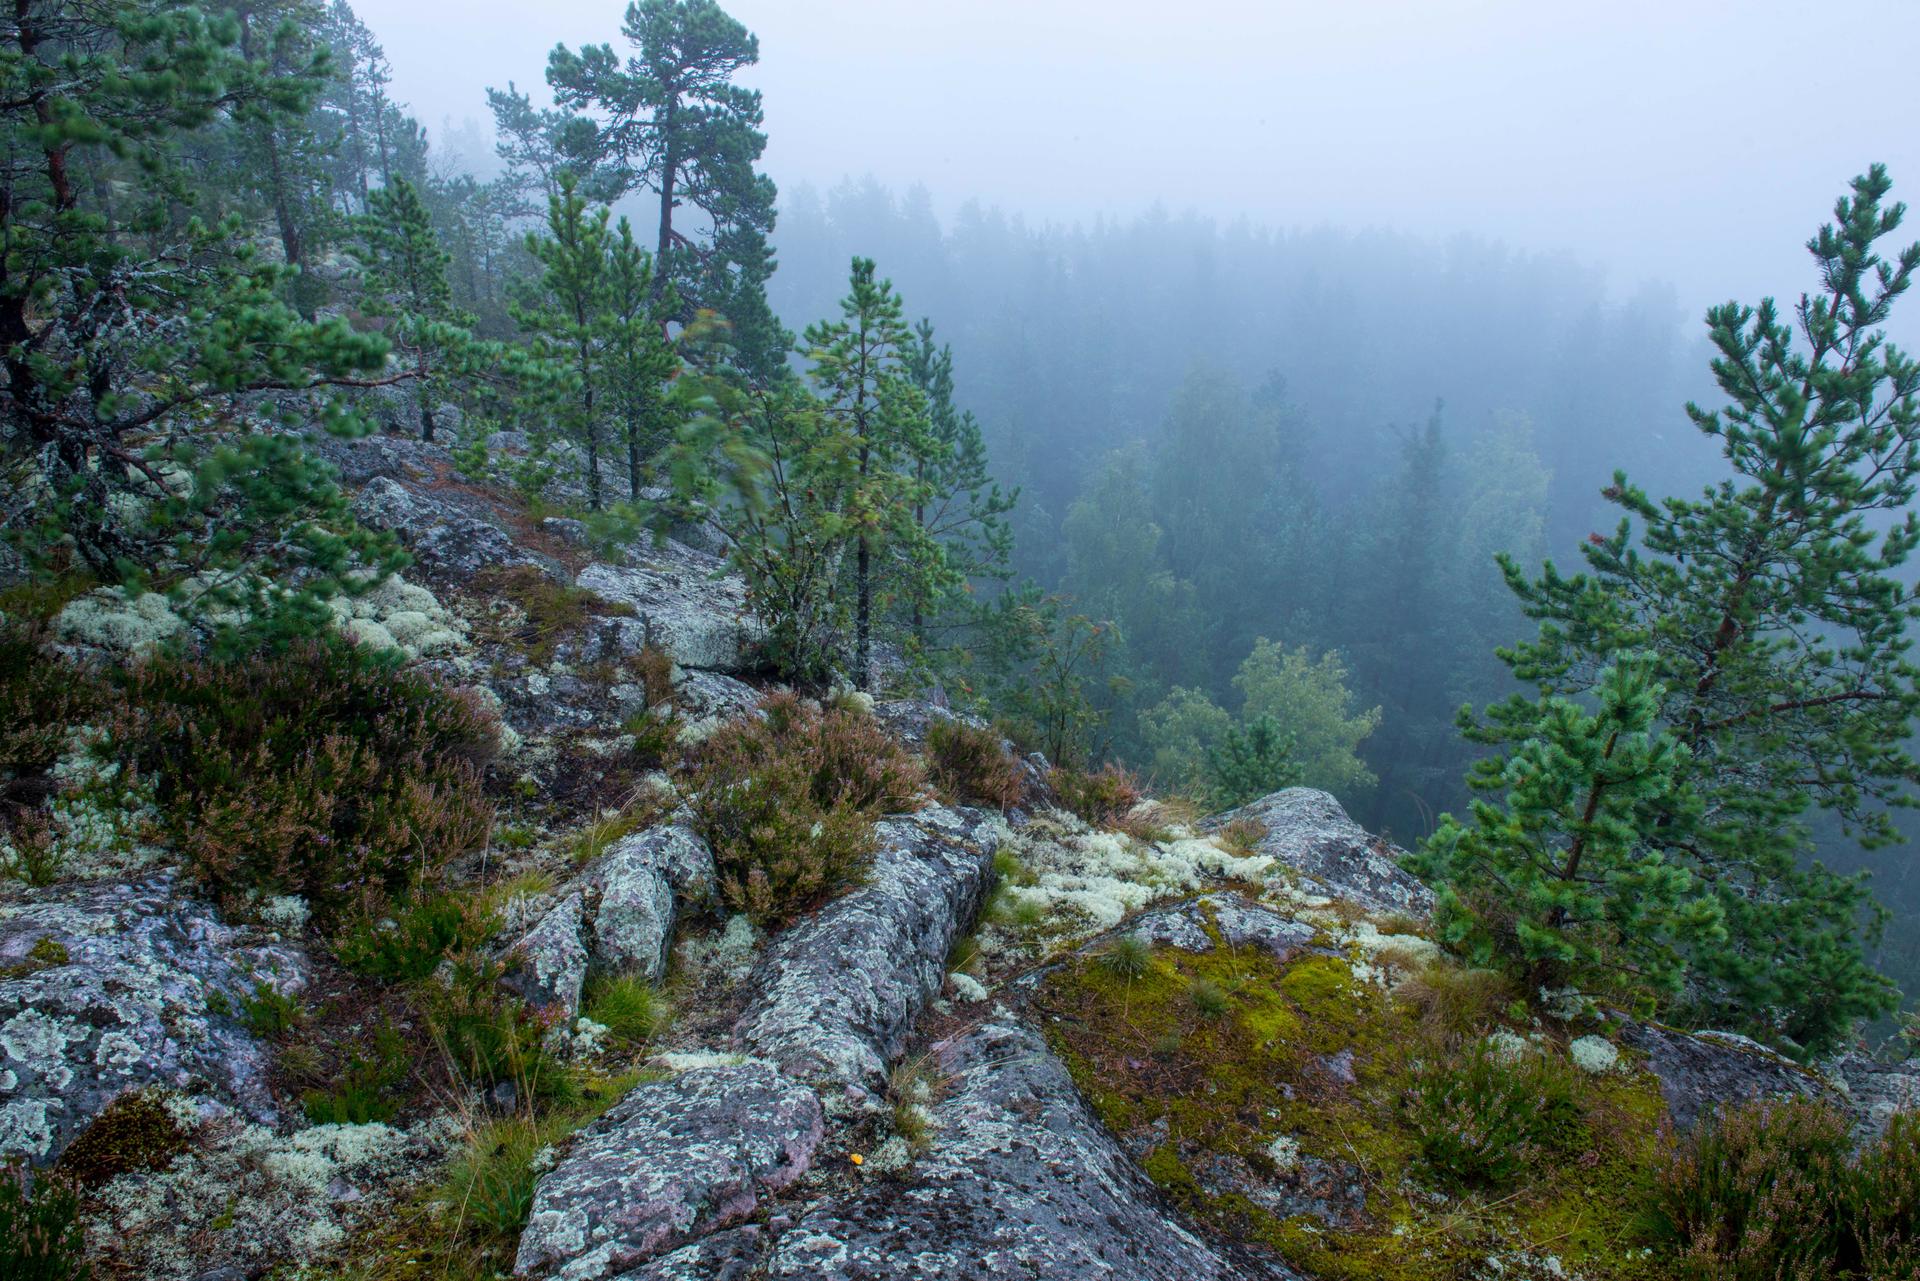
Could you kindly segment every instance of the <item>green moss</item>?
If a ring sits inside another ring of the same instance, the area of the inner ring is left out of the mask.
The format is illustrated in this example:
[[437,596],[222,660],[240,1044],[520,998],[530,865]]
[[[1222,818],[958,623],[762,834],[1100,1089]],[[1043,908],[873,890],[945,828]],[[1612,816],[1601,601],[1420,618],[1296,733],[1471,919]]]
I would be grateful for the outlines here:
[[69,964],[71,959],[67,947],[52,936],[45,936],[38,940],[29,951],[25,959],[10,966],[0,967],[0,978],[9,979],[22,978],[46,969]]
[[123,1094],[108,1104],[62,1153],[56,1167],[59,1173],[88,1188],[100,1187],[121,1174],[145,1170],[164,1170],[189,1146],[190,1136],[167,1107],[164,1096],[159,1090],[142,1090]]
[[[1557,1136],[1566,1150],[1525,1171],[1514,1192],[1500,1196],[1450,1194],[1429,1176],[1408,1102],[1416,1083],[1438,1057],[1459,1053],[1458,1044],[1434,1032],[1419,1008],[1359,979],[1339,957],[1308,954],[1283,964],[1263,950],[1217,947],[1204,955],[1157,948],[1138,977],[1123,978],[1091,956],[1055,969],[1037,998],[1049,1016],[1048,1037],[1098,1116],[1116,1133],[1137,1140],[1159,1133],[1142,1166],[1178,1206],[1227,1236],[1269,1250],[1303,1272],[1327,1279],[1422,1281],[1473,1274],[1491,1257],[1555,1254],[1571,1274],[1636,1281],[1652,1266],[1638,1249],[1635,1197],[1658,1149],[1663,1106],[1651,1076],[1633,1071],[1585,1079]],[[1282,1219],[1241,1195],[1209,1193],[1193,1175],[1204,1157],[1234,1156],[1265,1176],[1280,1177],[1268,1148],[1285,1136],[1304,1158],[1336,1165],[1364,1187],[1364,1209],[1335,1228],[1313,1218]]]

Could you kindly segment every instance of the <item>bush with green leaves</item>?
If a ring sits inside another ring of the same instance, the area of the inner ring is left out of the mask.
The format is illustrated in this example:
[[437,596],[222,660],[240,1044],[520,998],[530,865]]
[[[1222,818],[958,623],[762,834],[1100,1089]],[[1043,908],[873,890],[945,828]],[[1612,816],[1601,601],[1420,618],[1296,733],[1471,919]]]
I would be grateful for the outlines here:
[[433,973],[447,956],[482,944],[494,931],[493,915],[474,896],[429,891],[396,905],[388,917],[362,919],[335,940],[335,955],[347,969],[369,977],[397,981],[424,979]]
[[1648,1220],[1651,1234],[1680,1277],[1716,1281],[1766,1281],[1797,1277],[1891,1281],[1920,1274],[1920,1115],[1897,1114],[1883,1135],[1856,1149],[1847,1112],[1829,1102],[1797,1098],[1730,1105],[1704,1118],[1675,1143],[1665,1163],[1656,1170]]
[[401,1103],[398,1093],[414,1066],[411,1051],[402,1033],[390,1023],[383,1023],[368,1037],[348,1044],[328,1086],[302,1093],[302,1105],[309,1123],[361,1125],[392,1120]]
[[251,895],[301,895],[322,918],[354,906],[370,912],[410,886],[430,880],[448,859],[483,844],[492,819],[481,772],[498,745],[492,715],[470,694],[445,689],[429,677],[399,670],[388,658],[342,642],[313,640],[282,653],[222,665],[183,655],[159,655],[129,670],[120,681],[124,704],[110,722],[107,750],[151,782],[163,832],[184,857],[191,875],[230,908],[242,909]]
[[1457,1187],[1501,1190],[1514,1185],[1543,1161],[1561,1158],[1577,1150],[1585,1140],[1578,1073],[1555,1053],[1510,1048],[1481,1039],[1459,1052],[1440,1054],[1421,1065],[1407,1099],[1408,1118],[1419,1140],[1423,1161],[1440,1182]]
[[764,701],[757,713],[724,726],[705,743],[690,778],[694,821],[714,852],[724,902],[764,926],[781,923],[855,882],[864,874],[875,848],[874,824],[881,815],[916,810],[921,804],[922,768],[866,712],[847,704],[822,705],[781,693]]

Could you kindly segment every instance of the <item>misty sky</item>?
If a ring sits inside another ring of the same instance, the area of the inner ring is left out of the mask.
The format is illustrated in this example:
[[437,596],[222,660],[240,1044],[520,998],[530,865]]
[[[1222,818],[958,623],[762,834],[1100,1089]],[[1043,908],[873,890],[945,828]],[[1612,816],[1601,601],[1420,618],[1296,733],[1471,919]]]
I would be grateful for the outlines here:
[[[971,197],[1044,222],[1132,213],[1152,204],[1275,225],[1383,226],[1435,236],[1477,232],[1522,249],[1576,252],[1623,292],[1649,280],[1671,281],[1690,316],[1711,300],[1798,291],[1810,282],[1799,247],[1851,175],[1875,159],[1891,166],[1898,192],[1920,206],[1920,0],[1271,0],[1268,4],[1222,0],[984,0],[939,4],[901,0],[731,0],[726,6],[761,37],[762,61],[749,80],[765,94],[769,171],[783,187],[869,174],[896,188],[924,182],[944,211]],[[620,42],[621,0],[353,0],[394,64],[394,91],[437,136],[443,118],[488,122],[482,89],[512,80],[541,95],[546,51],[555,43]]]

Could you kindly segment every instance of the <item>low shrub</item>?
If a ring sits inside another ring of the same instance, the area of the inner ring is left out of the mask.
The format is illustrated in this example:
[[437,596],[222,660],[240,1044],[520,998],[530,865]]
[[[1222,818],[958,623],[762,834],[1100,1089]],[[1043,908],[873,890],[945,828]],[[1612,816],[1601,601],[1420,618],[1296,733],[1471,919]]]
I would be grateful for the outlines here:
[[926,758],[931,781],[951,798],[963,803],[984,803],[1004,810],[1018,804],[1024,791],[1018,766],[1005,749],[1002,738],[994,731],[953,720],[933,723],[926,736]]
[[263,981],[256,984],[253,995],[241,999],[239,1019],[255,1036],[265,1039],[282,1036],[298,1027],[305,1020],[305,1010],[297,996],[281,992],[269,983]]
[[336,956],[346,968],[362,975],[392,981],[418,980],[430,976],[447,956],[485,942],[495,931],[494,914],[472,896],[429,892],[396,908],[391,916],[378,920],[364,919],[348,929],[335,942]]
[[340,643],[308,642],[278,655],[219,665],[180,656],[160,656],[134,667],[122,680],[126,704],[109,729],[112,748],[151,780],[164,832],[185,857],[190,872],[229,909],[243,908],[249,892],[301,895],[323,917],[351,905],[374,912],[397,890],[429,880],[448,859],[484,844],[492,818],[481,775],[498,742],[493,718],[474,697],[398,669],[380,656]]
[[714,851],[724,903],[764,927],[779,924],[859,879],[874,851],[874,823],[883,814],[919,808],[922,776],[918,764],[865,713],[849,706],[823,707],[784,693],[765,700],[758,715],[725,725],[707,740],[692,773],[692,809],[697,827]]
[[1528,1051],[1515,1057],[1481,1040],[1460,1053],[1438,1056],[1420,1067],[1408,1099],[1409,1121],[1418,1138],[1426,1165],[1442,1184],[1499,1191],[1511,1186],[1541,1162],[1571,1153],[1586,1141],[1585,1123],[1579,1101],[1581,1084],[1574,1070],[1555,1055]]
[[635,976],[603,977],[590,980],[583,1003],[584,1014],[589,1019],[607,1028],[609,1037],[628,1046],[638,1046],[653,1038],[665,1025],[668,1011],[664,1002],[649,984]]
[[1757,1281],[1800,1277],[1886,1279],[1913,1277],[1920,1268],[1920,1116],[1897,1116],[1884,1135],[1855,1152],[1846,1112],[1821,1100],[1759,1100],[1722,1109],[1705,1118],[1674,1144],[1666,1163],[1656,1171],[1650,1228],[1682,1276],[1721,1281]]
[[46,632],[36,624],[0,623],[0,801],[16,791],[22,781],[49,771],[64,750],[71,730],[87,721],[105,702],[105,690],[82,670],[48,650]]
[[191,1137],[166,1105],[165,1097],[159,1090],[136,1090],[121,1095],[104,1107],[64,1150],[55,1165],[56,1173],[83,1187],[96,1188],[125,1173],[165,1169],[190,1146]]
[[84,1257],[84,1234],[78,1220],[79,1204],[77,1193],[63,1178],[42,1176],[29,1185],[27,1171],[13,1167],[0,1167],[0,1276],[12,1281],[85,1281],[92,1273]]
[[1117,764],[1110,763],[1091,773],[1059,766],[1050,772],[1049,781],[1064,806],[1092,825],[1103,827],[1111,826],[1141,801],[1143,793],[1139,783],[1133,774]]
[[412,1071],[412,1051],[400,1031],[389,1023],[377,1028],[368,1043],[349,1045],[332,1084],[323,1089],[310,1090],[302,1094],[303,1109],[310,1124],[349,1124],[360,1125],[391,1120],[399,1110],[400,1100],[397,1093]]
[[524,1098],[559,1098],[570,1085],[565,1072],[542,1045],[548,1027],[527,1005],[502,987],[506,964],[475,952],[453,957],[445,977],[422,985],[423,1007],[428,1027],[454,1075],[469,1087],[485,1090],[506,1081]]

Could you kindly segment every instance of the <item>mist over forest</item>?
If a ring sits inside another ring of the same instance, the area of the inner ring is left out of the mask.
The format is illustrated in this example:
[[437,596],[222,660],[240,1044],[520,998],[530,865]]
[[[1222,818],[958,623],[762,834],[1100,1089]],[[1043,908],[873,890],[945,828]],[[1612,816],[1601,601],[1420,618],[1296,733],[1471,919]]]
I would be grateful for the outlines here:
[[[371,1280],[416,1254],[451,1274],[608,1280],[659,1255],[730,1276],[811,1276],[817,1249],[899,1269],[920,1229],[867,1179],[977,1178],[985,1224],[1054,1204],[965,1127],[1009,1098],[1050,1098],[1048,1167],[1118,1170],[1033,1275],[1066,1278],[1122,1241],[1177,1242],[1144,1276],[1380,1276],[1486,1276],[1911,1278],[1920,1256],[1920,908],[1914,552],[1920,549],[1920,328],[1911,7],[1871,0],[1833,6],[1846,57],[1822,53],[1798,5],[1624,5],[1575,15],[1510,1],[1340,6],[983,1],[978,7],[661,0],[449,7],[391,0],[22,0],[0,33],[0,1089],[0,1273],[32,1252],[41,1276],[249,1275],[303,1252]],[[198,966],[193,993],[143,996],[126,1076],[87,1010],[177,964]],[[697,1155],[646,1146],[689,1116],[739,1144],[744,1203],[703,1192]],[[177,1204],[214,1205],[258,1249],[185,1240]],[[169,1165],[233,1113],[214,1142],[209,1193]],[[387,1239],[357,1205],[361,1182],[404,1209]],[[101,1124],[162,1136],[133,1160]],[[1054,1077],[980,1086],[1011,1062]],[[952,1244],[957,1278],[996,1249]]]

